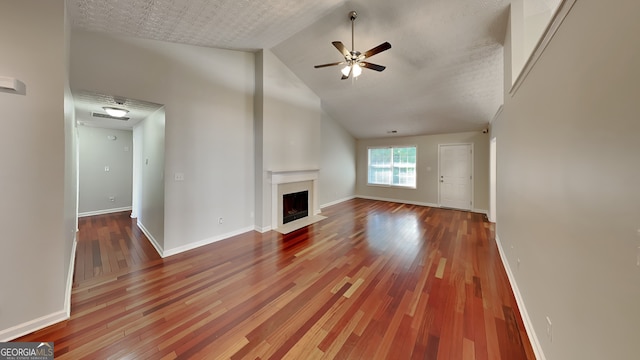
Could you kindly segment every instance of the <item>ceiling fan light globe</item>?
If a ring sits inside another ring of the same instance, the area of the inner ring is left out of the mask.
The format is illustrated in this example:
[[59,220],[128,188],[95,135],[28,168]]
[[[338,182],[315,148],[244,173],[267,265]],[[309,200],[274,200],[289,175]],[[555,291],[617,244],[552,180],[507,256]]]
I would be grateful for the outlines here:
[[354,64],[353,67],[353,75],[354,77],[358,77],[362,72],[362,69],[360,65],[358,64]]
[[345,66],[345,67],[341,69],[341,73],[345,76],[348,76],[350,71],[351,66],[349,65]]

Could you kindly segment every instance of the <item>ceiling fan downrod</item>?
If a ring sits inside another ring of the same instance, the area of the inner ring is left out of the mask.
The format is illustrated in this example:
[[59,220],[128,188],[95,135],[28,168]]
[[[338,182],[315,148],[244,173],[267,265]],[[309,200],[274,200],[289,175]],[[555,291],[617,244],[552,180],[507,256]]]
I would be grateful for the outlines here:
[[354,35],[354,24],[356,17],[357,19],[357,15],[356,11],[350,11],[349,13],[349,17],[351,22],[352,38],[352,53],[355,52]]

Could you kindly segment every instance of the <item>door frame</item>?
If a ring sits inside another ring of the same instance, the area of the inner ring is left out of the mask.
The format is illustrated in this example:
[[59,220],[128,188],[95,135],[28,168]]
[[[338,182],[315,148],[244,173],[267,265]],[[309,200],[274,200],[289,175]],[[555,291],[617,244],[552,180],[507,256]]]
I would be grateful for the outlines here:
[[488,220],[491,222],[496,223],[497,217],[497,143],[496,136],[490,139],[490,157],[489,161],[490,165],[489,174],[489,205]]
[[[470,172],[471,176],[470,183],[470,200],[469,211],[474,211],[474,186],[475,182],[474,163],[475,151],[474,147],[474,143],[445,143],[443,144],[438,144],[438,171],[437,175],[438,191],[438,206],[442,208],[441,199],[441,184],[440,180],[441,166],[441,151],[442,147],[447,146],[456,146],[465,145],[470,147],[471,154],[470,159]],[[465,209],[459,209],[462,210],[467,210]]]

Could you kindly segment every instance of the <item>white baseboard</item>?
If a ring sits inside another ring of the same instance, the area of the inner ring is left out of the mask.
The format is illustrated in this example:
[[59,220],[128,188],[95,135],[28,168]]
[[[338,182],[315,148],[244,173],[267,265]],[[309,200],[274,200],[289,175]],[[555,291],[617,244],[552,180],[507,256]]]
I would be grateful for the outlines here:
[[324,208],[341,203],[356,198],[356,196],[350,196],[345,198],[344,198],[327,203],[320,206],[321,209]]
[[488,220],[489,212],[489,211],[485,209],[481,209],[475,208],[471,210],[472,212],[482,214],[488,217],[487,218]]
[[129,207],[125,207],[108,209],[78,213],[78,217],[83,217],[99,215],[107,214],[125,211],[131,211],[132,207],[130,205]]
[[71,304],[71,296],[75,264],[75,257],[77,246],[77,239],[74,232],[74,235],[67,277],[63,310],[26,322],[4,330],[0,330],[0,342],[7,342],[39,330],[70,318]]
[[264,227],[260,227],[256,225],[254,228],[254,230],[261,233],[265,233],[272,230],[272,227],[270,226]]
[[[413,201],[396,199],[369,196],[357,195],[356,198],[360,198],[364,199],[382,201],[392,202],[406,204],[422,206],[438,208],[442,207],[439,204]],[[488,214],[488,210],[482,209],[478,209],[474,208],[469,210],[469,211],[486,215]]]
[[437,204],[421,202],[412,201],[395,199],[378,197],[366,196],[360,195],[356,195],[357,198],[359,198],[371,200],[383,201],[399,203],[414,205],[432,207],[438,208],[441,207]]
[[71,315],[71,296],[73,284],[74,271],[75,267],[75,257],[77,246],[77,239],[74,234],[74,236],[72,248],[69,267],[67,277],[66,289],[65,296],[64,309],[66,313],[68,319]]
[[137,221],[137,225],[140,229],[146,236],[159,255],[164,258],[165,257],[163,254],[164,252],[162,247],[146,228],[140,221]]
[[17,338],[31,333],[57,323],[68,319],[67,313],[65,310],[61,310],[24,323],[4,330],[0,331],[0,342],[7,342]]
[[523,322],[528,336],[537,360],[546,360],[545,356],[525,306],[524,301],[516,283],[514,275],[507,261],[505,253],[498,235],[496,233],[495,237],[500,256],[505,269],[513,292],[522,317]]
[[172,249],[164,250],[163,254],[161,254],[162,257],[166,257],[174,255],[190,250],[206,245],[229,238],[235,236],[254,230],[254,226],[250,226],[245,228],[234,231],[213,237],[196,242],[177,247]]

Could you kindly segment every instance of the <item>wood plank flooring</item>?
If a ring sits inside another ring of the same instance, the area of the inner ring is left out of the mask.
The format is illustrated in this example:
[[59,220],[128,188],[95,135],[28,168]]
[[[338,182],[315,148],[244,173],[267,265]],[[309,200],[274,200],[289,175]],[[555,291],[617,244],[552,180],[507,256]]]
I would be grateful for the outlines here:
[[[131,250],[148,247],[141,233],[116,224],[128,215],[89,219],[81,224],[80,243],[85,242],[83,251],[78,251],[71,319],[26,336],[17,341],[55,341],[55,359],[447,359],[535,359],[496,247],[492,226],[481,214],[360,199],[354,199],[323,209],[326,220],[288,234],[251,232],[164,259],[155,258],[145,250]],[[96,238],[88,234],[106,232],[110,235]]]
[[83,282],[107,275],[117,274],[128,271],[131,267],[144,264],[149,261],[161,259],[157,252],[136,224],[136,219],[130,218],[130,211],[79,218],[78,225],[78,240],[76,252],[76,260],[74,272],[74,286],[78,286]]

